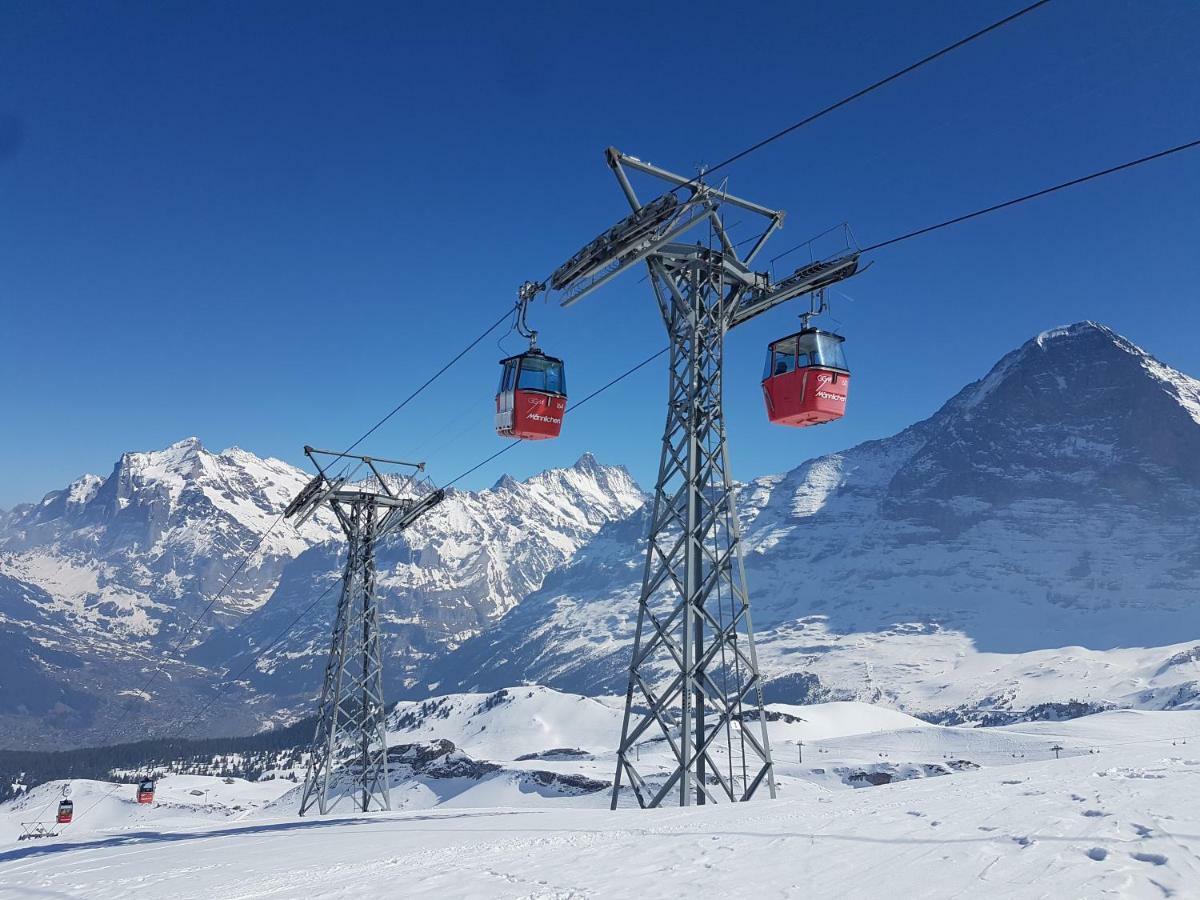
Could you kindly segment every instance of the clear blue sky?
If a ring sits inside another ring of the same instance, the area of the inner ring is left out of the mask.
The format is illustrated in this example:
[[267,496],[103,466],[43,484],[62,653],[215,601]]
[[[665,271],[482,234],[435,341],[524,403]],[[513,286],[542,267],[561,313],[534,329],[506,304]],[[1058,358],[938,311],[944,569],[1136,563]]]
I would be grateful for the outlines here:
[[[214,449],[234,444],[301,463],[300,446],[347,444],[503,311],[522,279],[542,276],[627,211],[601,153],[607,144],[689,173],[1015,9],[1023,2],[779,2],[744,12],[732,3],[608,4],[51,3],[7,2],[0,11],[0,375],[4,391],[0,508],[36,498],[87,470],[106,474],[122,450],[156,448],[193,433]],[[779,309],[729,338],[726,399],[735,474],[742,478],[786,470],[806,458],[894,432],[931,412],[1005,352],[1044,328],[1089,317],[1111,325],[1176,367],[1199,375],[1200,151],[1193,152],[875,254],[875,266],[832,296],[854,373],[851,415],[837,425],[800,431],[766,425],[758,383],[765,342],[795,329],[798,310]],[[1200,136],[1200,5],[1186,0],[1057,0],[1049,6],[777,143],[728,170],[731,190],[790,213],[779,248],[847,219],[863,244]],[[502,445],[490,430],[498,358],[521,347],[511,337],[501,349],[492,338],[365,445],[377,455],[429,456],[433,476],[447,480]],[[586,449],[652,483],[663,419],[666,368],[659,362],[580,410],[558,442],[521,446],[468,479],[470,488],[572,461]],[[570,388],[578,398],[665,342],[647,285],[631,274],[569,311],[539,304],[532,312],[546,349],[568,359]]]

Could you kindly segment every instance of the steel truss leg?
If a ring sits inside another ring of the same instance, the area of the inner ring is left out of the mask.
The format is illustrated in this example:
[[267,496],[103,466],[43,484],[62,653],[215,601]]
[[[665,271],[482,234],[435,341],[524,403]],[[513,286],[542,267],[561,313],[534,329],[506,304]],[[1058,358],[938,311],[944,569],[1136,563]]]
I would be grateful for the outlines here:
[[[368,498],[338,510],[350,546],[334,625],[330,653],[324,677],[317,724],[300,807],[301,817],[316,806],[320,814],[327,814],[347,795],[359,810],[390,809],[381,650],[375,594],[376,573],[374,547],[378,522],[378,507]],[[339,785],[348,788],[339,793]]]
[[[719,282],[702,261],[693,256],[686,261],[654,257],[648,263],[671,343],[668,410],[648,538],[647,554],[611,806],[616,808],[624,776],[641,807],[656,807],[675,790],[680,804],[748,800],[765,781],[771,797],[776,793],[749,608],[735,494],[730,472],[722,405],[722,358],[728,311]],[[676,763],[666,779],[645,777],[637,768],[637,744],[654,736],[666,742]]]

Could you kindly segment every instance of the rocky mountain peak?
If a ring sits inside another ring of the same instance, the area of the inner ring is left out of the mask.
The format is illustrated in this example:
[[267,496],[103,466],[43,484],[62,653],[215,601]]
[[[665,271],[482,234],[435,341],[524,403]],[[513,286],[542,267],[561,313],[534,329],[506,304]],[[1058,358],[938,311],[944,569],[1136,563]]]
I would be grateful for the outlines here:
[[1200,396],[1200,383],[1165,365],[1111,329],[1090,321],[1045,331],[999,361],[983,379],[964,388],[934,416],[914,428],[924,445],[899,473],[898,491],[907,495],[912,490],[956,493],[969,480],[974,491],[991,482],[1000,496],[1012,493],[1014,484],[1030,485],[1032,481],[1058,480],[1063,491],[1088,480],[1116,478],[1132,489],[1129,479],[1159,482],[1166,472],[1200,486]]
[[589,451],[583,453],[571,467],[572,469],[582,472],[595,472],[602,468],[594,455]]

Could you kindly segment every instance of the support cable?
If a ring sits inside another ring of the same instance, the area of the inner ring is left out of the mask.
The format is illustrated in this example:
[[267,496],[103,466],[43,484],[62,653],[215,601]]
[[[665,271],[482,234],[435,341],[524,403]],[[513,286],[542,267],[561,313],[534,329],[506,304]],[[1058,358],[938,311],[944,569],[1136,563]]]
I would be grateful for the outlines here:
[[[1095,172],[934,224],[917,229],[863,248],[861,252],[866,253],[881,249],[1075,186],[1179,153],[1200,146],[1200,138]],[[281,514],[248,551],[201,612],[197,614],[166,655],[173,656],[220,599],[282,519]],[[501,317],[397,406],[362,435],[342,453],[348,453],[395,415],[511,315],[511,309]],[[663,348],[571,406],[569,410],[574,410],[667,352],[669,348]],[[452,479],[446,486],[450,487],[522,442],[518,441],[508,445]],[[160,661],[143,683],[140,692],[144,693],[162,671],[163,661]],[[961,42],[957,46],[1014,18],[1010,17]],[[1019,16],[1050,0],[1043,0],[1014,15]],[[747,154],[749,150],[718,164],[723,166]],[[802,122],[776,135],[781,136],[806,123]],[[776,259],[786,255],[803,245],[781,253]],[[827,111],[852,99],[848,98]],[[128,707],[119,724],[127,717]]]
[[491,325],[401,402],[366,431],[338,456],[345,456],[360,445],[364,440],[403,409],[414,399],[461,359],[506,320],[513,315],[513,310],[506,310],[504,314]]
[[[1045,188],[930,225],[875,243],[859,250],[864,254],[896,244],[1038,198],[1188,150],[1200,147],[1200,138]],[[808,241],[794,246],[772,258],[772,262],[802,248]]]
[[[874,251],[1081,184],[1200,146],[1200,138],[1130,161],[906,233],[862,248],[863,253]],[[1045,5],[1051,0],[1040,0],[922,59],[799,121],[707,169],[705,175],[725,167],[774,141],[883,86]],[[341,455],[347,454],[399,412],[508,318],[513,314],[510,309],[401,402],[352,443]],[[166,655],[174,655],[221,598],[282,519],[282,514],[267,529],[244,556],[209,602],[194,618]],[[611,387],[665,353],[670,348],[664,348],[568,408],[574,409]],[[518,441],[503,448],[448,482],[446,486],[451,486],[514,447]],[[159,661],[139,690],[143,693],[161,672],[164,661]],[[774,258],[779,259],[803,245],[799,245]]]
[[921,59],[794,123],[743,150],[708,168],[684,187],[698,182],[700,178],[706,176],[735,162],[771,143],[884,86],[1006,25],[1047,4],[1051,0],[1040,0],[1030,5],[948,45]]
[[1112,174],[1200,146],[1200,138],[1186,143],[1046,188],[932,225],[865,247],[861,252],[866,253],[886,247],[984,215]]

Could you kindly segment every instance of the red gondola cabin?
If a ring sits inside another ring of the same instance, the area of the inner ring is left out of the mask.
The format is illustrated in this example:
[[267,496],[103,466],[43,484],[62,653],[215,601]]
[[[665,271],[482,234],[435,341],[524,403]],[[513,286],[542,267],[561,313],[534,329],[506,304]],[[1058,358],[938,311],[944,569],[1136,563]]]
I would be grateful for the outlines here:
[[503,367],[502,376],[496,399],[496,431],[499,436],[529,440],[549,439],[559,437],[567,401],[563,362],[534,349],[501,361]]
[[836,334],[812,328],[806,329],[770,344],[762,385],[768,416],[772,423],[798,427],[822,424],[841,418],[845,414],[850,375],[842,348],[844,338]]
[[153,779],[148,778],[142,780],[138,786],[136,797],[138,804],[151,804],[154,800],[155,783]]
[[73,802],[68,799],[63,799],[58,806],[56,821],[59,824],[68,824],[72,821],[73,815]]

